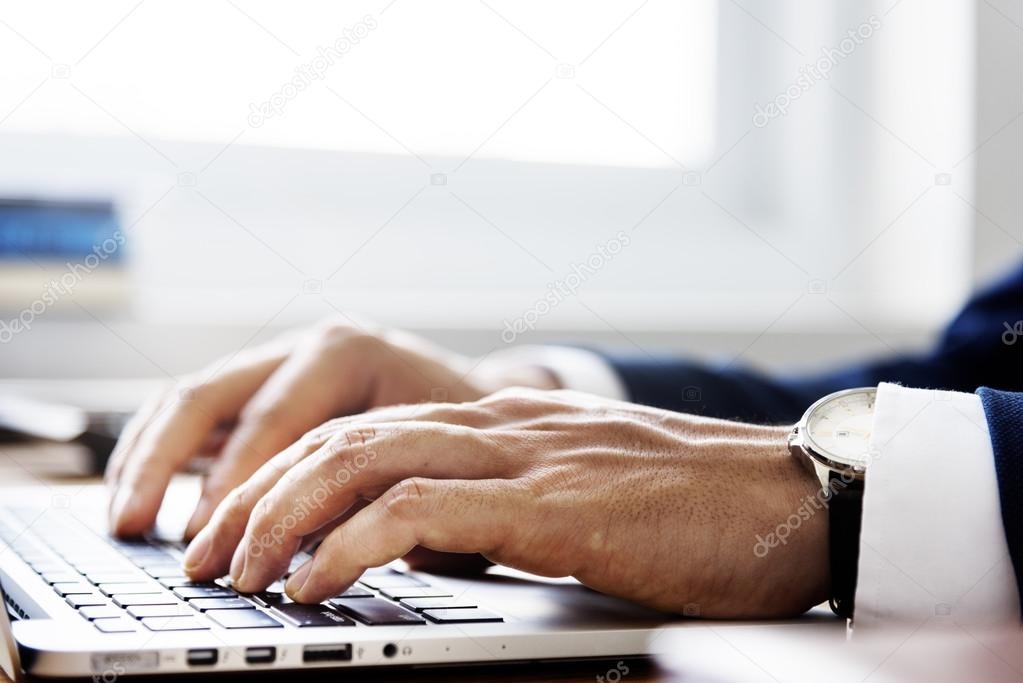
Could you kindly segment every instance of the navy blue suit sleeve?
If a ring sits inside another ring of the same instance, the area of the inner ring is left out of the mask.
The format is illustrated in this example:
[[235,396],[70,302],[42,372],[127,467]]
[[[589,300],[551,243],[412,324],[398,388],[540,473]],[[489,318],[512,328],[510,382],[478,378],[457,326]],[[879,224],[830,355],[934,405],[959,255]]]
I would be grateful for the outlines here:
[[976,294],[944,330],[938,342],[930,352],[915,356],[899,356],[841,368],[834,371],[803,377],[776,377],[739,367],[707,365],[671,357],[655,358],[634,355],[604,354],[606,359],[620,376],[632,401],[673,410],[759,423],[792,422],[815,400],[834,391],[860,386],[873,386],[886,381],[917,387],[972,392],[981,386],[1010,390],[1023,390],[1023,337],[1015,340],[1016,321],[1023,321],[1023,271],[1023,267]]
[[1023,393],[999,391],[984,387],[977,391],[982,401],[990,433],[998,482],[1003,526],[1020,596],[1023,596]]

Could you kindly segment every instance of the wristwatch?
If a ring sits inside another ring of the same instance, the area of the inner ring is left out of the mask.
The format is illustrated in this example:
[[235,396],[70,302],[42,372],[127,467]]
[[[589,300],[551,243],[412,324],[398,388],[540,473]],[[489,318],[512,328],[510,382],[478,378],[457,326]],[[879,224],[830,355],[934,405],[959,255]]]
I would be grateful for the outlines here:
[[856,388],[837,392],[824,397],[809,407],[798,424],[793,428],[788,441],[790,452],[814,472],[821,481],[823,499],[829,510],[829,559],[831,579],[830,605],[835,614],[845,618],[852,618],[856,585],[864,483],[867,468],[873,457],[870,443],[876,393],[876,388]]

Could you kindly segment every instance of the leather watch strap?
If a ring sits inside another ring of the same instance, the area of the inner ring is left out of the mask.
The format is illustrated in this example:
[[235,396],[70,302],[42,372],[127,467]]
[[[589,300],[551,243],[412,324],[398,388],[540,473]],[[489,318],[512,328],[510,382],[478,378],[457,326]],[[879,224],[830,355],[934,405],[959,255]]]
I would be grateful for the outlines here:
[[829,479],[829,557],[831,580],[830,606],[836,615],[851,619],[853,615],[857,580],[864,481],[844,479],[838,472],[831,472]]

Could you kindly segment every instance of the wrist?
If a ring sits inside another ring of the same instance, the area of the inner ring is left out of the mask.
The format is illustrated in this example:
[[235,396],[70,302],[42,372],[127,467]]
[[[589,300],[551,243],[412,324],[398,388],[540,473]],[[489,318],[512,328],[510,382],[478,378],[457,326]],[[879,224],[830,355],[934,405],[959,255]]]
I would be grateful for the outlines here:
[[772,428],[767,442],[757,450],[774,464],[768,476],[770,503],[764,507],[772,511],[762,528],[756,532],[753,553],[756,563],[762,563],[762,581],[757,591],[762,604],[773,604],[773,611],[778,615],[799,613],[828,600],[830,591],[829,532],[829,502],[816,473],[790,454],[788,446],[789,428]]

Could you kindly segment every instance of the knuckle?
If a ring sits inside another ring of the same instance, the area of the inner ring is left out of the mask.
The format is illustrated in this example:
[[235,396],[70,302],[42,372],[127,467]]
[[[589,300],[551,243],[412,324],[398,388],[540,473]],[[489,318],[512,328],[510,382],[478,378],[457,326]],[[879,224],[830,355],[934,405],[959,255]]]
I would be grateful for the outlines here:
[[262,531],[272,520],[273,504],[272,497],[268,494],[261,497],[254,505],[249,520],[249,526],[256,532]]
[[219,507],[219,516],[222,522],[229,524],[244,524],[248,518],[248,511],[249,507],[244,486],[239,486],[227,493]]
[[322,324],[316,331],[314,338],[314,343],[323,348],[348,352],[357,352],[364,351],[377,346],[383,341],[380,337],[372,332],[346,323],[331,322]]
[[394,517],[406,521],[422,517],[425,510],[430,484],[428,480],[420,477],[413,477],[401,481],[385,493],[384,505],[387,512]]
[[240,421],[257,427],[263,430],[270,430],[279,431],[288,436],[296,436],[301,433],[300,422],[296,419],[292,410],[277,402],[269,403],[258,402],[245,406],[240,415]]
[[537,408],[547,401],[546,392],[520,387],[509,387],[501,390],[483,399],[479,403],[506,415],[516,415],[531,414],[536,412]]

